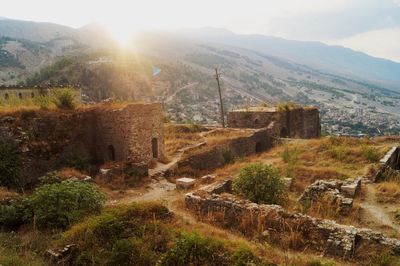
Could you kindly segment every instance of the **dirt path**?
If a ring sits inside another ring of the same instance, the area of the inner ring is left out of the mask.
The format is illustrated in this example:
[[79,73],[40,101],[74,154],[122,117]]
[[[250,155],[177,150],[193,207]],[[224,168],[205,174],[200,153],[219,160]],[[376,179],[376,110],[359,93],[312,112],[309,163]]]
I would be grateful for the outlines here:
[[391,218],[386,209],[382,207],[382,205],[377,202],[376,193],[374,188],[375,184],[364,184],[365,192],[365,197],[364,201],[359,204],[365,211],[367,214],[368,212],[367,218],[372,220],[374,223],[392,228],[398,232],[400,232],[400,226],[395,223]]

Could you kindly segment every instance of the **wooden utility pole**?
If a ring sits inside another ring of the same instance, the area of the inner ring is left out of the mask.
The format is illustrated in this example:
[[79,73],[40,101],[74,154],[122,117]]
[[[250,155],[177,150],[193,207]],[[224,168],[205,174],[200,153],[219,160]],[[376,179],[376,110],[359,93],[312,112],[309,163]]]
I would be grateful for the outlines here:
[[222,127],[225,128],[225,126],[224,112],[222,98],[220,83],[219,76],[220,78],[220,73],[218,73],[218,68],[215,68],[216,77],[218,88],[220,103],[220,111]]

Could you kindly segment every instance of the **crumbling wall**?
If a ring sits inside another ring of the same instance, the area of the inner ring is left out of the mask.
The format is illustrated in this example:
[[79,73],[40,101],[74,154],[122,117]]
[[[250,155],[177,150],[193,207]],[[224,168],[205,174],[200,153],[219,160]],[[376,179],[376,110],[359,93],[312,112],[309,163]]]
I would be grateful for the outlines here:
[[[132,104],[118,109],[111,107],[102,106],[72,111],[27,111],[0,116],[0,137],[8,137],[17,143],[22,154],[24,176],[28,182],[49,171],[66,165],[69,158],[76,157],[85,158],[94,164],[112,160],[125,161],[148,164],[153,157],[164,158],[164,143],[162,113],[161,104]],[[153,139],[158,140],[155,146]]]
[[235,128],[261,128],[273,125],[274,130],[280,137],[301,138],[318,138],[321,134],[321,128],[318,108],[308,107],[303,108],[299,107],[295,107],[278,111],[270,108],[268,109],[252,110],[254,109],[233,111],[228,114],[228,127]]
[[375,173],[374,181],[377,182],[383,181],[384,177],[385,179],[385,174],[384,174],[388,168],[390,168],[396,170],[400,170],[400,146],[395,146],[390,149],[380,161],[379,164],[379,168],[376,174]]
[[366,229],[362,229],[351,226],[337,224],[335,221],[318,219],[298,213],[292,213],[285,210],[280,206],[274,205],[256,204],[229,194],[231,189],[230,180],[224,182],[208,186],[198,191],[186,194],[185,201],[186,207],[192,210],[199,215],[205,217],[220,217],[223,226],[234,230],[238,230],[249,236],[253,237],[258,233],[258,237],[266,236],[270,239],[278,242],[287,234],[299,234],[303,242],[302,249],[306,248],[322,252],[325,254],[347,258],[366,259],[365,250],[372,250],[378,254],[381,252],[391,251],[400,256],[400,240],[386,237],[381,233]]
[[271,134],[269,129],[259,129],[246,136],[240,137],[227,141],[220,145],[209,148],[203,145],[200,151],[192,150],[187,150],[184,155],[184,159],[178,162],[178,168],[180,172],[213,169],[224,165],[234,159],[252,155],[267,150],[273,146],[273,137]]

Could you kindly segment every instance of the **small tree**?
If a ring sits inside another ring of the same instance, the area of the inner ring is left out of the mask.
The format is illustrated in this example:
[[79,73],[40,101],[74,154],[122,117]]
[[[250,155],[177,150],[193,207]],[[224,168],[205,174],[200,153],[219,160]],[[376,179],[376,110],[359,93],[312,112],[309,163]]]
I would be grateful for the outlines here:
[[283,204],[286,198],[285,193],[285,185],[282,179],[280,178],[278,170],[270,165],[259,163],[251,164],[241,169],[239,176],[233,180],[233,184],[232,185],[234,193],[245,197],[252,201],[257,203],[274,204]]
[[74,222],[84,217],[85,215],[99,212],[104,204],[105,198],[103,194],[98,189],[92,185],[84,182],[76,181],[63,181],[65,182],[49,184],[39,187],[30,198],[31,205],[33,210],[34,218],[36,223],[39,227],[66,228]]

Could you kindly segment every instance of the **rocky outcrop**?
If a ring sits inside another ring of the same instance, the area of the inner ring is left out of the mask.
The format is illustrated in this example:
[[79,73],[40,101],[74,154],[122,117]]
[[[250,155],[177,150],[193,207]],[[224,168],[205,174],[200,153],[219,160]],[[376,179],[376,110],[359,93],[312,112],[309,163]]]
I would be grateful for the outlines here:
[[275,205],[256,204],[249,201],[230,194],[231,186],[231,180],[207,186],[197,191],[186,194],[185,201],[187,208],[191,209],[201,217],[214,217],[215,220],[224,227],[237,231],[238,230],[251,237],[269,236],[270,241],[277,242],[281,241],[285,235],[298,234],[302,242],[301,249],[310,249],[321,252],[327,255],[336,256],[346,258],[354,258],[361,259],[366,258],[365,250],[372,250],[377,253],[385,251],[392,251],[396,254],[400,254],[400,240],[386,237],[381,233],[367,229],[357,228],[353,226],[343,225],[338,224],[334,221],[318,219],[298,213],[292,213],[283,209],[281,206]]

